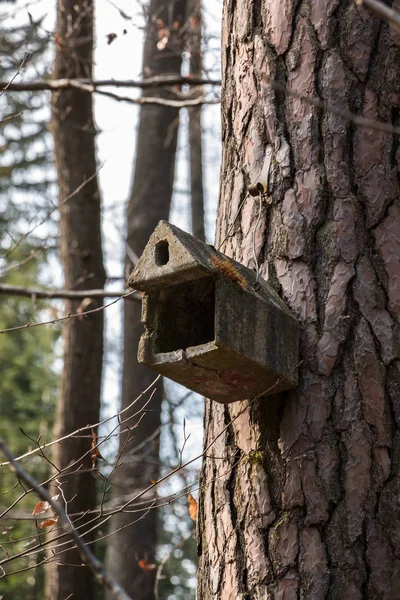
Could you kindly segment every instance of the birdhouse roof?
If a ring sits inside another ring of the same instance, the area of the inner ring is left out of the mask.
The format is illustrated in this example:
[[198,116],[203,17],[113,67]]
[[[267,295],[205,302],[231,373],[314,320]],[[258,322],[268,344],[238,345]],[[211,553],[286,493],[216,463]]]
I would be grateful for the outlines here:
[[147,292],[210,275],[210,267],[209,254],[216,251],[211,247],[166,221],[162,220],[157,226],[150,238],[128,281],[129,286],[138,290]]
[[261,277],[257,281],[255,272],[225,255],[214,248],[166,221],[162,220],[158,224],[150,238],[128,281],[128,285],[132,288],[140,291],[149,292],[181,283],[187,282],[209,276],[231,282],[237,285],[247,292],[274,304],[286,313],[290,312],[279,296]]

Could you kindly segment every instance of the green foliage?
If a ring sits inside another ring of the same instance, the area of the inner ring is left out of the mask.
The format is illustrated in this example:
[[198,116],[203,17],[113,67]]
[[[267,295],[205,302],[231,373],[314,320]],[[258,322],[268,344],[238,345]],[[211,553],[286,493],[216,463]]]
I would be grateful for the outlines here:
[[[57,388],[57,376],[54,370],[54,348],[59,332],[54,326],[50,328],[41,327],[0,334],[0,363],[1,367],[0,388],[0,436],[16,456],[35,446],[35,442],[28,439],[29,435],[33,440],[50,441]],[[12,516],[30,516],[37,499],[30,494],[16,505],[1,521],[0,542],[3,548],[2,559],[6,551],[10,556],[25,550],[30,546],[30,536],[38,537],[34,520],[14,520]],[[28,298],[0,296],[0,330],[34,321],[44,310],[43,304]],[[38,599],[42,597],[43,573],[39,569],[0,579],[0,595],[15,600]],[[1,281],[16,285],[36,285],[41,262],[36,256],[32,258],[31,249],[27,246],[20,246],[13,257],[20,262],[20,267],[8,271]],[[0,511],[7,509],[24,491],[8,467],[1,467],[0,480]],[[50,474],[49,463],[37,453],[34,458],[26,459],[23,464],[31,474],[42,483]],[[12,561],[6,568],[7,572],[27,567],[31,558]],[[34,559],[40,559],[40,553]]]
[[195,524],[189,517],[186,496],[171,505],[160,511],[159,516],[160,525],[158,530],[159,534],[158,544],[159,552],[158,563],[167,557],[163,566],[158,587],[160,600],[194,600],[195,596],[196,582],[197,558],[195,536]]

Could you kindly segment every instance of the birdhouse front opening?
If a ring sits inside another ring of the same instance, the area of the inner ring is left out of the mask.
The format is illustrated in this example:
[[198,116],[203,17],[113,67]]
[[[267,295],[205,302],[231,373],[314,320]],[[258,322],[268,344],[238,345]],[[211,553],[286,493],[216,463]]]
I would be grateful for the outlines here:
[[[201,345],[214,340],[215,332],[215,280],[210,277],[205,277],[198,280],[191,281],[163,288],[153,293],[146,319],[148,327],[152,329],[154,337],[154,349],[156,353],[166,353],[178,350],[185,350],[189,347]],[[156,245],[156,261],[158,255]]]

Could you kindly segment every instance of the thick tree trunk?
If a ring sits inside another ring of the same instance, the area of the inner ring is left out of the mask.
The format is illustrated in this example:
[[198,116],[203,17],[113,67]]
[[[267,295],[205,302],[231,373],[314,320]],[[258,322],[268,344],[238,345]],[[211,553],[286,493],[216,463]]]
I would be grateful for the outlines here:
[[[333,105],[388,124],[398,123],[400,83],[399,34],[348,0],[268,1],[226,0],[223,25],[223,158],[217,240],[224,240],[242,199],[246,198],[232,235],[221,249],[248,266],[252,263],[253,233],[258,213],[258,199],[245,195],[248,184],[256,184],[268,150],[273,151],[268,193],[264,198],[254,245],[262,275],[274,285],[301,322],[301,361],[299,385],[295,391],[255,401],[218,439],[204,460],[200,501],[199,540],[200,563],[199,600],[238,599],[392,599],[400,597],[400,498],[400,359],[399,330],[400,302],[400,221],[398,136],[357,125],[301,101],[298,97],[276,93],[267,86],[272,80],[288,87],[288,92],[319,98]],[[224,406],[207,401],[205,446],[246,406],[246,402]]]
[[[133,187],[128,207],[127,234],[126,275],[133,269],[135,256],[140,256],[151,234],[160,219],[168,219],[173,188],[179,117],[179,109],[159,106],[141,106]],[[118,515],[111,521],[111,530],[120,530],[110,538],[107,553],[107,566],[110,572],[132,597],[137,597],[139,589],[141,600],[150,600],[154,598],[154,586],[155,572],[141,569],[138,561],[154,562],[156,553],[158,514],[153,509],[141,521],[142,513],[132,512]],[[127,435],[121,436],[120,444],[122,465],[116,470],[112,485],[114,502],[118,503],[148,486],[151,480],[157,480],[159,472],[159,430],[161,422],[162,385],[160,383],[145,416],[127,445]],[[179,75],[181,71],[182,45],[181,29],[185,14],[185,0],[180,0],[167,3],[163,0],[151,0],[148,12],[148,24],[145,41],[143,71],[145,77],[173,74]],[[138,343],[142,333],[140,305],[132,302],[124,306],[124,352],[122,394],[122,408],[128,406],[155,378],[155,373],[137,362]],[[145,91],[143,95],[157,95],[164,98],[176,97],[162,88]],[[164,37],[168,35],[168,42],[163,49]],[[138,411],[139,405],[135,403],[134,412]]]
[[[98,289],[104,287],[105,273],[103,266],[100,215],[100,194],[96,176],[95,137],[91,95],[75,90],[63,90],[52,95],[52,125],[59,190],[61,222],[61,259],[63,263],[66,289]],[[103,351],[103,314],[101,312],[66,321],[64,327],[64,365],[56,421],[56,437],[60,437],[84,425],[97,422],[99,417]],[[59,0],[58,8],[54,78],[92,77],[93,19],[93,6],[89,0]],[[78,459],[90,451],[91,439],[77,437],[56,446],[55,463],[62,470],[75,461],[79,461],[72,470],[76,471],[81,466],[83,472],[59,477],[69,514],[83,512],[94,508],[96,503],[96,480],[90,470],[90,455],[80,462]],[[46,576],[46,598],[64,600],[68,597],[92,599],[95,591],[93,574],[81,565],[81,559],[76,551],[69,551],[48,565]],[[67,312],[77,313],[80,301],[67,302]],[[86,310],[101,306],[102,300],[93,300]],[[81,186],[80,190],[66,202],[62,202]],[[80,526],[84,521],[80,518]]]
[[[196,237],[205,242],[204,192],[203,189],[203,157],[201,115],[202,111],[201,106],[188,109],[189,121],[189,143],[190,165],[191,201],[192,233]],[[202,77],[202,25],[201,4],[201,0],[187,0],[187,20],[186,24],[188,31],[188,46],[190,53],[190,75],[195,76]],[[197,93],[200,95],[204,92],[200,88]]]

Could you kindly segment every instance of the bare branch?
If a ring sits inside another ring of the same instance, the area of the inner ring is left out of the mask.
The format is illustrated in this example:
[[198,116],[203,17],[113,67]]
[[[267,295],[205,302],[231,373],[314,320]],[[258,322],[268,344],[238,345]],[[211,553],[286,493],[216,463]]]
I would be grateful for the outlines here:
[[25,288],[22,286],[18,286],[6,284],[0,284],[0,294],[28,297],[42,299],[62,299],[77,300],[87,298],[99,299],[108,298],[125,298],[141,302],[142,296],[137,292],[130,293],[132,292],[129,290],[122,291],[90,290],[46,290],[35,288]]
[[9,82],[2,82],[0,85],[1,89],[0,96],[2,96],[3,95],[5,91],[9,90],[11,86],[12,86],[15,79],[20,73],[23,67],[29,56],[29,54],[26,54],[24,58],[20,64],[16,72],[12,78]]
[[[36,453],[40,450],[61,442],[69,438],[74,437],[83,432],[88,431],[94,428],[97,428],[112,420],[115,416],[110,416],[96,423],[87,425],[78,429],[77,429],[66,435],[50,442],[42,444],[39,448],[31,450],[24,454],[14,458],[15,462],[21,460]],[[120,416],[130,409],[139,400],[158,382],[162,375],[157,375],[147,388],[140,393],[138,397],[133,400],[128,406],[117,413]],[[0,467],[9,464],[8,462],[0,462]],[[133,417],[137,415],[132,415]]]
[[19,479],[23,481],[34,490],[38,497],[47,502],[57,516],[58,514],[59,522],[64,532],[72,537],[76,545],[84,563],[88,565],[92,570],[100,583],[105,586],[113,593],[114,597],[120,600],[133,600],[123,589],[105,570],[101,564],[92,552],[84,542],[68,518],[64,510],[59,503],[54,501],[50,494],[31,477],[14,458],[12,454],[1,438],[0,440],[0,451],[6,456]]
[[76,88],[89,91],[88,86],[94,91],[101,87],[134,88],[145,89],[158,88],[168,86],[179,86],[183,85],[194,86],[201,86],[206,85],[217,86],[221,86],[221,80],[217,79],[210,79],[199,77],[165,77],[159,77],[149,78],[143,81],[127,80],[116,80],[110,79],[90,81],[89,79],[63,79],[43,81],[30,81],[18,83],[12,83],[0,82],[0,87],[7,87],[8,91],[52,91],[61,89]]
[[54,324],[68,319],[75,318],[79,318],[86,317],[87,315],[102,311],[121,300],[129,296],[138,293],[133,290],[122,295],[112,302],[90,310],[73,314],[68,314],[62,317],[36,323],[31,323],[29,322],[23,325],[13,327],[1,330],[0,329],[0,334],[3,334],[9,332],[19,331],[25,329],[46,325]]
[[384,21],[388,23],[393,25],[396,29],[400,30],[400,13],[394,10],[382,2],[378,0],[354,0],[357,5],[361,6],[366,8]]
[[193,532],[191,531],[189,535],[183,538],[176,544],[172,548],[168,554],[162,559],[157,568],[154,586],[154,594],[156,600],[160,600],[159,589],[159,583],[162,577],[162,571],[166,563],[169,561],[173,554],[177,549],[181,549],[184,545],[189,539],[193,538]]
[[0,258],[6,258],[19,247],[22,242],[39,227],[45,223],[49,219],[53,213],[70,200],[76,195],[90,182],[95,178],[96,178],[101,169],[103,165],[101,165],[93,174],[86,179],[72,192],[49,211],[40,222],[35,225],[28,231],[23,234],[20,238],[13,246],[8,249],[4,255],[0,256]]
[[132,98],[125,96],[121,96],[117,94],[110,92],[92,89],[88,85],[86,91],[91,93],[96,92],[97,94],[105,96],[118,101],[121,101],[136,105],[157,105],[176,108],[181,108],[194,107],[204,105],[220,104],[220,99],[216,98],[207,100],[204,96],[192,99],[190,98],[183,100],[172,100],[155,97],[148,97],[144,96],[137,98]]

